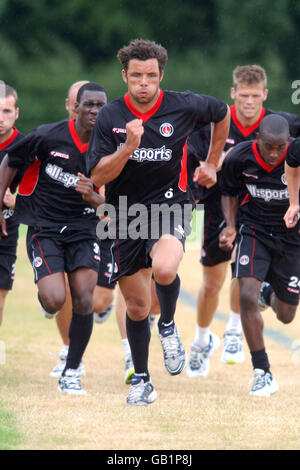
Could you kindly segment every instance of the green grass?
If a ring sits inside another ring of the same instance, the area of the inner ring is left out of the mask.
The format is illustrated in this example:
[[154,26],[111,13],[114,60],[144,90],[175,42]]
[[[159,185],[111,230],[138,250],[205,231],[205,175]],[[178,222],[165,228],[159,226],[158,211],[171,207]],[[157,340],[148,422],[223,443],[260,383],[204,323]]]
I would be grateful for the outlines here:
[[21,443],[23,439],[23,435],[19,430],[13,413],[7,411],[0,406],[0,450],[12,450]]

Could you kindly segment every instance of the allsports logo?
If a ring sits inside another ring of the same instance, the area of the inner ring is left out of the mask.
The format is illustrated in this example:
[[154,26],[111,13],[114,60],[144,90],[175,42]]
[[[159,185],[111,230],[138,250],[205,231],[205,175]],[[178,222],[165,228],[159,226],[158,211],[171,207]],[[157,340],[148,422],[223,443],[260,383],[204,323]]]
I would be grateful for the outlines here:
[[[152,149],[154,148],[138,148],[131,154],[130,159],[138,162],[149,161],[169,161],[172,157],[172,150],[167,148],[165,145],[160,148]],[[122,143],[118,148],[122,147]]]
[[265,200],[263,201],[268,202],[272,200],[285,200],[289,199],[289,194],[288,189],[281,190],[277,189],[259,188],[255,185],[246,184],[247,188],[251,196],[255,198],[259,198]]
[[46,174],[51,178],[56,181],[62,184],[67,188],[73,187],[77,187],[76,186],[79,180],[79,176],[66,172],[64,172],[62,168],[56,165],[48,163],[45,169]]
[[160,134],[165,137],[169,137],[173,134],[174,130],[173,126],[169,123],[163,123],[160,127]]

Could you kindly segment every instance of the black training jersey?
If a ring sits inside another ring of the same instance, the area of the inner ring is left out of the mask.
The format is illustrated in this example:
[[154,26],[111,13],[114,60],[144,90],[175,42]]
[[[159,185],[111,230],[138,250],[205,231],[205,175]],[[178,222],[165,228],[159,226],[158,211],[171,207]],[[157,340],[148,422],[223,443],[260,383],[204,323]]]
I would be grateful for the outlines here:
[[238,144],[233,148],[225,158],[222,169],[221,190],[223,195],[231,197],[238,196],[243,188],[247,191],[245,202],[239,206],[239,222],[249,225],[254,224],[258,224],[268,229],[273,233],[286,233],[288,230],[285,225],[283,218],[289,206],[289,195],[284,170],[284,163],[287,149],[276,166],[272,167],[267,164],[260,155],[256,141],[251,141]]
[[132,107],[128,94],[109,103],[100,110],[92,135],[88,153],[88,161],[89,169],[93,168],[103,156],[112,154],[126,142],[126,123],[137,118],[142,119],[144,127],[144,133],[139,147],[133,153],[120,174],[116,179],[106,185],[106,201],[118,207],[119,196],[127,195],[128,204],[141,203],[147,205],[154,203],[166,203],[170,205],[176,202],[190,200],[187,177],[187,138],[192,133],[196,126],[200,126],[213,122],[218,122],[225,118],[227,110],[226,104],[216,98],[202,95],[198,95],[188,91],[183,93],[168,91],[161,91],[159,99],[155,105],[149,112],[142,114]]
[[[17,245],[18,235],[18,228],[19,224],[16,218],[14,209],[6,207],[4,203],[2,209],[3,215],[6,220],[7,230],[8,236],[3,236],[0,241],[0,253],[9,254],[13,248],[14,251]],[[8,153],[10,147],[23,139],[24,136],[13,126],[13,132],[10,138],[1,144],[0,145],[0,165],[5,155]],[[18,177],[16,177],[12,184],[10,188],[13,193],[17,183]],[[11,247],[11,249],[8,253],[9,248],[7,247]]]
[[[258,129],[264,117],[270,114],[279,114],[287,120],[289,124],[290,133],[291,137],[296,137],[300,136],[300,118],[298,115],[284,112],[279,112],[266,108],[262,108],[261,113],[257,121],[252,126],[245,128],[239,121],[237,117],[235,104],[230,107],[231,115],[230,127],[224,150],[225,151],[241,142],[252,140],[255,140]],[[205,160],[207,155],[210,142],[211,130],[211,126],[205,126],[204,128],[194,132],[189,140],[188,153],[191,153],[193,157],[197,156],[199,161]],[[214,197],[220,196],[219,184],[209,189],[200,186],[200,199],[204,200],[214,194]]]
[[98,219],[93,208],[83,200],[81,194],[75,190],[79,178],[78,171],[86,175],[86,152],[89,145],[83,145],[75,129],[75,120],[65,121],[40,126],[9,150],[9,166],[18,168],[24,165],[24,159],[29,163],[27,172],[35,173],[24,180],[19,189],[21,195],[30,198],[34,190],[33,209],[34,219],[38,225],[49,226],[63,224],[81,228],[83,224],[93,226]]

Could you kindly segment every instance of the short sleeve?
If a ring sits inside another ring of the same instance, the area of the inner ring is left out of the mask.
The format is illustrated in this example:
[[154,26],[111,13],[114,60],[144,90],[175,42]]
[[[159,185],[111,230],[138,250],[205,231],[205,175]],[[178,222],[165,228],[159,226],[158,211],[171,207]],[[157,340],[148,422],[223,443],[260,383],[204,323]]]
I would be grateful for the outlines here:
[[104,106],[98,114],[95,125],[92,132],[87,153],[87,170],[89,175],[91,170],[95,167],[102,157],[109,155],[113,153],[117,150],[116,144],[112,137],[112,129],[110,119],[107,111]]
[[196,117],[196,126],[200,127],[204,125],[208,124],[212,122],[217,123],[221,121],[225,118],[228,109],[227,104],[217,98],[212,96],[204,95],[193,94],[193,102],[194,110]]
[[300,138],[298,138],[291,142],[291,143],[287,151],[286,158],[286,162],[290,167],[295,168],[299,167],[300,165]]
[[241,177],[242,169],[241,171],[240,145],[237,145],[231,150],[225,158],[222,167],[220,182],[221,193],[225,196],[234,197],[238,195],[242,187]]
[[38,156],[42,141],[42,136],[35,130],[19,141],[14,145],[9,148],[8,155],[8,166],[10,167],[17,168],[23,170],[24,166],[28,167],[34,161],[36,154]]

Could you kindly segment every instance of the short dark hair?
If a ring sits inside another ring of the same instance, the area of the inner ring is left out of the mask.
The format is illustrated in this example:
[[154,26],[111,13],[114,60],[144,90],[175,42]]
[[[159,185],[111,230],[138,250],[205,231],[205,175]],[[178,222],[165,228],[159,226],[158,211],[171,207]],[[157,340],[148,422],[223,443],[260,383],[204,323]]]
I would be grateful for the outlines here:
[[287,119],[282,116],[278,114],[268,114],[262,121],[259,127],[259,134],[262,135],[268,133],[266,134],[276,135],[280,135],[286,132],[288,137],[289,135],[289,125]]
[[104,87],[99,84],[95,82],[89,82],[79,88],[76,99],[77,103],[80,103],[83,93],[87,90],[90,91],[98,91],[103,92],[106,96],[107,98],[107,92]]
[[[15,100],[15,107],[19,106],[18,105],[18,95],[16,90],[12,87],[2,82],[2,84],[0,81],[0,85],[1,87],[4,86],[4,92],[3,94],[6,99],[9,96],[13,96]],[[1,92],[0,96],[2,94]]]
[[127,73],[129,61],[133,59],[144,61],[155,58],[158,62],[160,73],[163,71],[168,59],[167,50],[163,46],[152,41],[139,39],[136,39],[131,41],[129,45],[122,48],[118,51],[117,57],[121,64],[124,69]]

